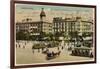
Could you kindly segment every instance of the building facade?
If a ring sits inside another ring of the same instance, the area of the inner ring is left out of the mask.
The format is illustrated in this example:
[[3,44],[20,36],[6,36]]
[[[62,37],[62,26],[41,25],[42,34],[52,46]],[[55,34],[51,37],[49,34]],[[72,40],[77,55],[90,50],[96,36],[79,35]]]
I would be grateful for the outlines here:
[[90,21],[84,20],[80,17],[78,17],[66,18],[62,19],[62,17],[56,17],[54,18],[53,19],[53,26],[54,32],[53,30],[54,34],[56,32],[65,32],[67,35],[69,32],[73,32],[76,31],[80,33],[89,32],[93,32],[93,21]]
[[40,35],[41,32],[49,33],[52,32],[52,24],[50,22],[46,22],[46,15],[43,8],[42,9],[40,15],[40,21],[32,22],[27,20],[26,22],[17,22],[16,25],[16,32],[22,31],[27,32],[28,32],[32,35]]
[[32,35],[40,35],[41,32],[50,33],[62,32],[66,34],[67,36],[69,33],[70,32],[75,32],[76,31],[80,33],[81,34],[85,32],[93,32],[93,21],[92,20],[90,21],[91,20],[86,20],[81,17],[76,16],[63,18],[61,17],[54,17],[52,23],[46,21],[46,12],[45,14],[44,9],[43,7],[40,13],[40,17],[39,15],[40,19],[40,21],[33,22],[31,21],[27,21],[29,20],[28,18],[25,22],[21,21],[23,22],[17,22],[16,25],[16,32],[21,31],[28,32]]

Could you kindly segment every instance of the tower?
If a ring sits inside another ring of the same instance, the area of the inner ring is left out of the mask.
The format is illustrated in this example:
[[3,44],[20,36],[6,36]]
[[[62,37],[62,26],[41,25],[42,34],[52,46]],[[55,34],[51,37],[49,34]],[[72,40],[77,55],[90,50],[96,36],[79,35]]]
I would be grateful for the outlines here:
[[42,8],[40,15],[40,19],[41,21],[45,21],[46,17],[46,15],[44,11],[44,8]]

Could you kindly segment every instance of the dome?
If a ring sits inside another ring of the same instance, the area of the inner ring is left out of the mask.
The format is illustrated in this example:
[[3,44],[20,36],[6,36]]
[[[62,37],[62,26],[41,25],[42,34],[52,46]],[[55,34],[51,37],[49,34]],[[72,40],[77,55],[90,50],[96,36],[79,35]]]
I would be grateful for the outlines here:
[[45,11],[44,13],[44,8],[42,8],[42,10],[40,14],[40,17],[45,16],[46,16]]

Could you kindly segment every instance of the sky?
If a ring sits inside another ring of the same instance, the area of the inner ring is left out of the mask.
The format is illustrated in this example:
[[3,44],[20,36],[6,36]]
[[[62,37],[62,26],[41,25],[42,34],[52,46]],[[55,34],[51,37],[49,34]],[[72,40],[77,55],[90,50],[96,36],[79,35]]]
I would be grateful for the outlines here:
[[23,19],[30,18],[33,20],[31,21],[39,21],[40,20],[40,16],[39,16],[41,11],[41,7],[42,9],[43,7],[46,14],[46,21],[52,22],[53,18],[56,17],[60,17],[64,18],[72,16],[81,16],[87,19],[88,18],[89,19],[93,19],[94,17],[94,13],[93,15],[94,9],[92,8],[81,7],[77,7],[63,6],[57,6],[43,5],[29,4],[15,4],[15,22],[22,22]]

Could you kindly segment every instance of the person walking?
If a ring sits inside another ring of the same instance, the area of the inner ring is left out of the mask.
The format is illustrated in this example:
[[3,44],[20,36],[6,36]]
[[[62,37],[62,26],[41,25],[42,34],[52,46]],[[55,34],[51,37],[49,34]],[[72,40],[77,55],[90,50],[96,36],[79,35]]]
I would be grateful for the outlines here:
[[22,47],[25,48],[25,46]]
[[34,49],[32,49],[33,55],[34,53]]
[[38,52],[40,52],[40,49],[38,47]]
[[59,50],[59,47],[56,48]]
[[62,45],[62,49],[63,51],[63,47]]
[[16,43],[16,47],[17,49],[17,45]]
[[20,45],[19,43],[19,47],[20,49]]

